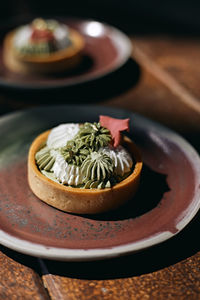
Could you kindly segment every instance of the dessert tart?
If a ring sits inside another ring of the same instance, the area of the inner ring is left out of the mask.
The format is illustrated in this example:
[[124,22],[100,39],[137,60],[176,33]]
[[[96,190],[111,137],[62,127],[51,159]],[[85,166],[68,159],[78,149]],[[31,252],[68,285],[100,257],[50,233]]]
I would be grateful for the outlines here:
[[75,30],[70,28],[64,24],[53,20],[36,19],[31,23],[17,28],[7,34],[4,40],[3,51],[3,60],[6,67],[12,71],[22,73],[52,73],[64,71],[74,68],[80,63],[82,56],[82,51],[84,47],[84,37]]
[[138,187],[142,168],[142,161],[139,151],[134,143],[127,137],[122,135],[121,131],[128,129],[128,119],[122,120],[112,118],[105,116],[100,116],[100,121],[97,123],[89,123],[79,124],[69,123],[60,125],[39,135],[33,142],[30,148],[28,158],[28,179],[29,185],[34,194],[41,200],[56,208],[67,212],[81,214],[96,214],[116,209],[127,201],[132,199]]

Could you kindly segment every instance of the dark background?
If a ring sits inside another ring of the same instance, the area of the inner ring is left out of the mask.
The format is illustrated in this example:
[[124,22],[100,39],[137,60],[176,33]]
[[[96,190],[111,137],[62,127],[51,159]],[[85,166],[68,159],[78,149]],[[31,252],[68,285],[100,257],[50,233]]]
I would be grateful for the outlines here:
[[32,16],[30,15],[41,16],[51,15],[54,16],[69,16],[89,18],[93,18],[114,25],[128,33],[165,33],[185,35],[196,34],[200,33],[200,1],[178,0],[173,1],[145,0],[84,0],[86,1],[78,0],[61,0],[51,1],[47,0],[41,1],[34,0],[30,1],[22,0],[9,0],[7,1],[1,1],[0,12],[0,16],[1,22],[8,21],[9,17]]

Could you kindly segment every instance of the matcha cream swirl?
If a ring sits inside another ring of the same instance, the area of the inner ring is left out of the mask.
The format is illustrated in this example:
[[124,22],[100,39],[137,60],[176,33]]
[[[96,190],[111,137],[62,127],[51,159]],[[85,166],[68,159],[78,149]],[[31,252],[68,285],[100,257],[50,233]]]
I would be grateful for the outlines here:
[[110,187],[123,179],[123,177],[130,174],[133,165],[133,161],[130,155],[124,147],[120,145],[113,149],[109,144],[111,140],[111,137],[108,129],[101,127],[99,123],[86,123],[82,125],[71,123],[66,124],[62,124],[52,129],[48,137],[45,147],[38,151],[35,156],[36,162],[39,168],[44,175],[62,184],[82,188],[98,188],[100,189]]

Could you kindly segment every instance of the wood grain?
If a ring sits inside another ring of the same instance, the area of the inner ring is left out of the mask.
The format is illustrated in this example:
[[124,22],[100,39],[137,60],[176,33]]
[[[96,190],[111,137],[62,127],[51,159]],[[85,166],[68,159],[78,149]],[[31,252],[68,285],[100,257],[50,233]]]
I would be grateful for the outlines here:
[[[11,299],[15,300],[21,299],[25,299],[48,300],[49,298],[48,294],[45,289],[39,276],[32,268],[28,267],[22,263],[20,263],[8,256],[4,253],[0,251],[0,299]],[[15,257],[21,257],[13,252],[12,251],[8,251],[4,249],[5,252],[9,253]]]
[[[179,97],[179,101],[191,108],[200,113],[200,104],[199,95],[200,91],[198,82],[200,61],[199,52],[200,48],[200,44],[198,41],[192,43],[178,39],[158,39],[153,38],[149,44],[147,39],[146,43],[141,39],[136,40],[133,50],[133,54],[136,60],[150,72],[153,74],[170,89],[173,93]],[[149,47],[146,47],[148,43]]]
[[200,76],[200,68],[198,68],[200,61],[200,56],[198,56],[200,49],[200,41],[189,42],[177,41],[172,39],[158,38],[136,38],[132,39],[133,45],[133,58],[139,63],[141,70],[141,74],[140,79],[137,85],[124,94],[109,100],[106,104],[122,107],[141,114],[160,122],[184,134],[197,134],[200,129],[200,91],[198,79]]
[[72,278],[49,274],[43,275],[43,280],[45,285],[48,290],[50,295],[53,300],[62,299],[72,300],[83,299],[91,300],[96,299],[116,300],[121,299],[135,299],[139,300],[154,299],[166,299],[195,300],[200,299],[200,274],[199,270],[200,260],[200,253],[195,256],[187,259],[181,262],[153,273],[120,279],[96,280],[87,280]]
[[[137,56],[142,63],[138,55],[138,50],[140,50],[148,59],[155,63],[162,69],[166,72],[178,83],[188,91],[192,95],[197,98],[198,103],[200,104],[199,96],[200,94],[199,78],[200,68],[200,57],[199,53],[200,49],[200,40],[197,38],[190,38],[172,37],[166,36],[158,37],[160,36],[154,37],[150,36],[145,38],[139,37],[133,40],[133,54],[135,51],[135,57]],[[169,87],[173,89],[173,86]]]
[[104,105],[114,106],[127,109],[140,114],[157,121],[183,134],[190,133],[199,132],[200,128],[200,114],[194,110],[190,108],[185,105],[179,103],[179,98],[172,93],[172,91],[157,78],[148,72],[143,68],[141,75],[140,81],[136,87],[126,92],[123,96],[119,96],[109,100]]

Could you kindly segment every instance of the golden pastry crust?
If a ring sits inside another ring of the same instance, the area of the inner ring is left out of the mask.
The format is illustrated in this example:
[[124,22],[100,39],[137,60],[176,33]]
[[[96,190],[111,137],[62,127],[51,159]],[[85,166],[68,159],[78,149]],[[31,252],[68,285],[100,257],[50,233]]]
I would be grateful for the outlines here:
[[70,46],[64,49],[60,50],[54,52],[49,55],[43,55],[39,56],[27,54],[26,55],[18,53],[13,45],[13,41],[16,30],[12,31],[7,34],[4,40],[3,51],[3,60],[6,67],[12,71],[24,74],[35,73],[54,73],[63,71],[71,69],[75,67],[80,63],[82,55],[82,51],[85,45],[84,38],[75,30],[69,29],[70,38],[72,42]]
[[38,168],[35,161],[35,155],[36,153],[46,141],[50,131],[46,131],[38,136],[33,142],[30,148],[28,158],[28,180],[30,188],[37,197],[48,204],[61,210],[68,212],[80,214],[93,214],[100,213],[115,209],[122,205],[133,197],[138,187],[142,168],[142,162],[140,154],[136,146],[129,138],[125,137],[123,145],[133,157],[136,163],[133,172],[125,179],[111,188],[99,189],[85,189],[69,187],[55,182],[43,175]]

